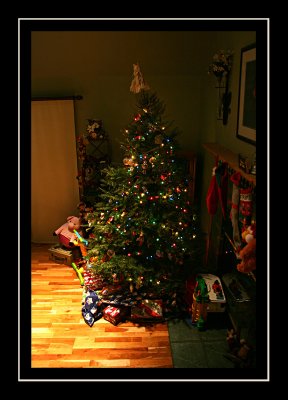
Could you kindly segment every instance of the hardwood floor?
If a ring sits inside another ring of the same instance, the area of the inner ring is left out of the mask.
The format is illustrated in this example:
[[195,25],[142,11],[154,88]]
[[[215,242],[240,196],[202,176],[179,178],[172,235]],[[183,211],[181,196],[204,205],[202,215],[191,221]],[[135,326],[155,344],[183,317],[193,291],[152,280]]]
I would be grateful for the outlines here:
[[75,367],[98,368],[173,368],[168,329],[166,323],[156,324],[152,326],[138,326],[130,322],[120,323],[117,327],[102,318],[89,327],[84,321],[81,313],[82,289],[73,267],[62,264],[58,264],[50,260],[48,248],[52,245],[32,244],[32,368],[71,368]]

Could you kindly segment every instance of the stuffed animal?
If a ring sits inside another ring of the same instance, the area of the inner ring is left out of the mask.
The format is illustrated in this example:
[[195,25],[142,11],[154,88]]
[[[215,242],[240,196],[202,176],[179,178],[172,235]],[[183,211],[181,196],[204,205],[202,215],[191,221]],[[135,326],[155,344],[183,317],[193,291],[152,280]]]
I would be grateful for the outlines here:
[[82,234],[81,227],[81,222],[80,218],[73,216],[68,216],[67,218],[67,222],[65,223],[56,230],[55,230],[53,234],[54,236],[58,235],[59,243],[65,247],[66,248],[70,249],[74,247],[74,241],[77,240],[77,236],[74,232],[75,229],[80,235]]
[[252,224],[245,228],[244,229],[241,235],[244,242],[248,243],[254,238],[256,238],[256,223],[250,223]]
[[229,353],[223,355],[235,364],[235,367],[242,368],[249,368],[252,364],[252,348],[247,343],[245,339],[240,339],[237,333],[232,329],[229,331],[228,329],[226,338],[229,348]]
[[241,261],[242,262],[237,265],[237,269],[239,272],[248,273],[256,269],[256,238],[252,238],[240,251],[239,254]]

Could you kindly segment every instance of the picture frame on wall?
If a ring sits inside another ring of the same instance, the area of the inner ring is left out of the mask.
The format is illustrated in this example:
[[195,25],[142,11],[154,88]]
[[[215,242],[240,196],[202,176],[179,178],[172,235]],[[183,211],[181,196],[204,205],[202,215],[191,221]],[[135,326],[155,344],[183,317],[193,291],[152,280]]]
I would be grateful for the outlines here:
[[239,86],[238,108],[237,125],[237,138],[251,144],[256,145],[256,45],[255,43],[241,49],[240,73]]

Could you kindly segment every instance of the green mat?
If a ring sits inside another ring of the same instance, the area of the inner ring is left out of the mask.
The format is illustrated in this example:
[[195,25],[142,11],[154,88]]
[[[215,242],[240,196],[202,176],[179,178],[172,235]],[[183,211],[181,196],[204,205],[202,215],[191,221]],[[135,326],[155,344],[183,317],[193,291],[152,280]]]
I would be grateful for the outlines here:
[[168,328],[174,368],[234,368],[234,364],[223,355],[228,353],[228,346],[226,340],[227,329],[231,329],[231,323],[229,317],[224,313],[212,313],[208,314],[206,330],[201,331],[192,324],[191,318],[179,320],[172,320],[168,322]]

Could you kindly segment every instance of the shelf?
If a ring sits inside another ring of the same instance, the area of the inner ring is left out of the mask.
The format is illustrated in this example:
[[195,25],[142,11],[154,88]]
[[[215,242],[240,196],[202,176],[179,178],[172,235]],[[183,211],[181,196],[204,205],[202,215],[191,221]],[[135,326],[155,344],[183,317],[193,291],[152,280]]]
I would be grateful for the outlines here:
[[256,176],[252,174],[245,173],[239,166],[239,155],[217,143],[204,143],[203,146],[207,151],[216,157],[218,157],[218,159],[228,163],[228,164],[234,171],[239,172],[240,172],[243,177],[244,178],[255,186],[256,186]]

